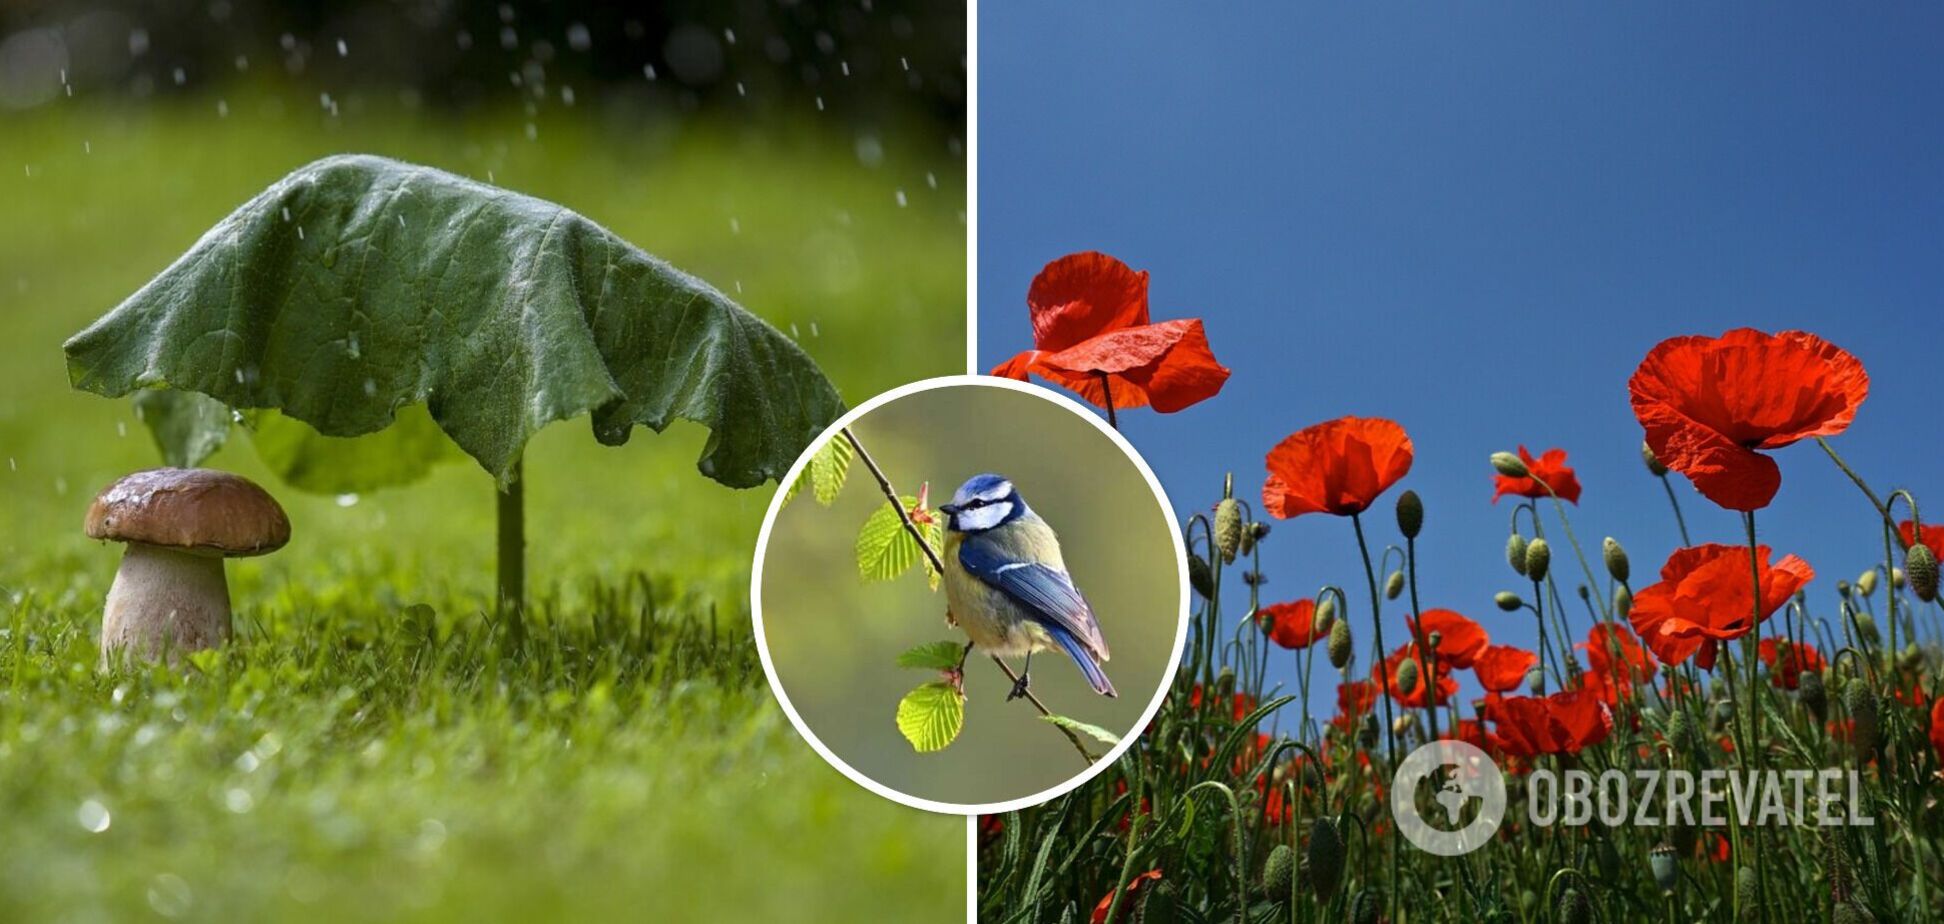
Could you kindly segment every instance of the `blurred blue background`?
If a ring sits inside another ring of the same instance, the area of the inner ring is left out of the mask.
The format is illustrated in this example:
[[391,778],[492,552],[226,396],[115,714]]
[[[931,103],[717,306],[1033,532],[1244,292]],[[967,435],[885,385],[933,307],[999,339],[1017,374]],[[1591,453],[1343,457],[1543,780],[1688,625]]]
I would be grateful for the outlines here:
[[[1881,492],[1908,486],[1944,520],[1944,455],[1939,433],[1940,334],[1944,334],[1944,8],[1900,3],[1857,12],[1818,4],[1379,6],[987,3],[980,10],[979,360],[987,368],[1031,344],[1024,292],[1043,263],[1071,251],[1099,248],[1151,273],[1154,318],[1203,317],[1216,354],[1235,374],[1219,397],[1179,414],[1124,413],[1121,426],[1154,466],[1183,516],[1217,500],[1225,471],[1258,506],[1266,450],[1295,429],[1344,414],[1390,416],[1405,425],[1418,449],[1412,474],[1367,516],[1376,543],[1398,541],[1390,505],[1403,486],[1417,489],[1429,508],[1419,551],[1423,605],[1454,608],[1485,624],[1497,642],[1533,645],[1531,616],[1501,614],[1490,601],[1497,589],[1530,590],[1503,562],[1510,501],[1493,506],[1490,452],[1565,447],[1586,491],[1572,519],[1597,573],[1600,537],[1617,536],[1631,553],[1636,589],[1650,583],[1680,539],[1660,484],[1643,470],[1625,382],[1649,348],[1665,337],[1746,326],[1811,329],[1861,357],[1872,378],[1871,395],[1837,447]],[[1811,443],[1778,452],[1784,488],[1758,519],[1763,541],[1813,563],[1812,609],[1833,616],[1836,583],[1881,560],[1881,531],[1865,500]],[[1353,593],[1361,652],[1370,642],[1363,579],[1349,522],[1318,515],[1280,524],[1264,549],[1267,600],[1291,599],[1336,582]],[[1695,542],[1740,540],[1742,524],[1673,476]],[[1583,574],[1561,541],[1554,563],[1582,641],[1589,621],[1572,592]],[[1400,642],[1402,606],[1386,607],[1386,641]],[[1293,685],[1293,660],[1283,654],[1271,674]],[[1337,677],[1320,670],[1316,690],[1327,697]]]

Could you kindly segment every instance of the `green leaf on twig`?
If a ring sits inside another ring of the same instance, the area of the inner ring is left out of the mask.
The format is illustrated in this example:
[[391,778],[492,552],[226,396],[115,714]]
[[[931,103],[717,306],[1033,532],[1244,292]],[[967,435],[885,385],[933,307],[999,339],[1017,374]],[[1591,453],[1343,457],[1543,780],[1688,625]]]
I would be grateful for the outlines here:
[[1098,726],[1083,722],[1061,715],[1042,715],[1042,719],[1052,724],[1093,738],[1110,746],[1118,745],[1121,740],[1118,736]]
[[899,730],[917,752],[926,753],[942,750],[955,740],[963,725],[963,697],[953,686],[940,680],[921,685],[906,695],[898,705],[896,719]]
[[949,670],[957,668],[965,647],[959,642],[947,640],[918,646],[904,652],[898,656],[897,665],[902,668],[943,670]]

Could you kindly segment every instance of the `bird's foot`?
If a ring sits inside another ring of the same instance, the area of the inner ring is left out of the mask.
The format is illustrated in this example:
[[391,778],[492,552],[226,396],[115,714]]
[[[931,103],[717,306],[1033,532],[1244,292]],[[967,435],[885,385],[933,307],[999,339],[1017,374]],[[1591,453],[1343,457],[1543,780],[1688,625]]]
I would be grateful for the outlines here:
[[963,699],[965,698],[964,685],[964,675],[961,661],[961,666],[956,668],[948,668],[941,671],[942,679]]
[[1029,673],[1021,673],[1015,682],[1007,698],[1009,702],[1013,700],[1027,696],[1029,691],[1030,677]]

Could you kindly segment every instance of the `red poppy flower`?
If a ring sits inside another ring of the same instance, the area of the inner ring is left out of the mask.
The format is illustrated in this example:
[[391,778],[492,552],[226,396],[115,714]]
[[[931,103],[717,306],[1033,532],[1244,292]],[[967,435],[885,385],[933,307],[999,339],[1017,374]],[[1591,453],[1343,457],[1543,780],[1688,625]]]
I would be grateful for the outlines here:
[[1316,632],[1315,619],[1315,602],[1309,598],[1295,601],[1271,604],[1262,608],[1259,618],[1270,639],[1276,644],[1287,649],[1298,650],[1306,648],[1324,633]]
[[1632,697],[1636,686],[1650,683],[1656,669],[1654,657],[1645,650],[1636,636],[1622,624],[1595,624],[1589,632],[1587,642],[1578,647],[1586,652],[1590,668],[1582,678],[1583,685],[1611,706]]
[[1538,663],[1538,656],[1533,652],[1507,645],[1490,645],[1485,648],[1473,663],[1473,669],[1483,687],[1490,693],[1503,693],[1515,689],[1524,682],[1529,672]]
[[[1127,884],[1125,891],[1129,897],[1122,902],[1122,908],[1127,911],[1126,918],[1131,920],[1131,910],[1134,905],[1134,898],[1145,882],[1161,880],[1162,870],[1157,868],[1137,875]],[[1096,906],[1090,918],[1090,924],[1105,924],[1109,912],[1113,903],[1114,894],[1111,890]]]
[[1790,690],[1798,689],[1801,675],[1806,671],[1820,671],[1826,666],[1826,662],[1817,650],[1807,643],[1783,641],[1779,646],[1777,639],[1765,638],[1758,643],[1758,657],[1769,668],[1772,684]]
[[1489,645],[1489,636],[1479,624],[1454,611],[1443,609],[1427,609],[1419,616],[1419,625],[1424,639],[1428,641],[1433,633],[1439,634],[1439,640],[1433,648],[1440,674],[1449,670],[1471,668]]
[[1266,510],[1280,519],[1318,512],[1348,517],[1367,509],[1380,495],[1409,471],[1413,457],[1413,445],[1401,425],[1383,418],[1345,417],[1308,427],[1284,439],[1268,453],[1266,463],[1269,474],[1262,491]]
[[1137,272],[1111,256],[1091,251],[1065,256],[1047,265],[1031,283],[1027,299],[1034,331],[1035,350],[1021,352],[992,371],[993,375],[1023,380],[1032,372],[1077,392],[1093,404],[1120,409],[1147,406],[1164,413],[1177,411],[1217,394],[1230,373],[1215,360],[1198,318],[1149,323],[1147,272]]
[[[1256,699],[1245,693],[1238,692],[1231,695],[1231,703],[1233,719],[1238,722],[1256,707]],[[1194,684],[1191,689],[1189,700],[1190,709],[1199,709],[1203,702],[1203,687],[1199,684]]]
[[[1419,708],[1444,704],[1458,690],[1458,683],[1452,678],[1450,669],[1441,667],[1438,671],[1435,698],[1431,694],[1429,682],[1431,663],[1421,657],[1415,643],[1408,643],[1395,651],[1380,665],[1373,669],[1372,678],[1396,701],[1404,706]],[[1408,659],[1418,664],[1418,676],[1412,688],[1407,693],[1396,678],[1401,665]]]
[[1899,524],[1898,530],[1903,542],[1906,547],[1920,543],[1930,548],[1935,553],[1944,555],[1944,525],[1930,524],[1923,526],[1920,537],[1913,521],[1906,520]]
[[1358,718],[1371,711],[1375,703],[1378,688],[1372,681],[1351,681],[1339,685],[1337,698],[1339,711],[1342,715],[1353,718]]
[[[1629,620],[1644,643],[1665,664],[1679,664],[1698,654],[1697,662],[1703,669],[1713,669],[1717,643],[1742,637],[1756,627],[1749,550],[1743,546],[1709,544],[1675,551],[1661,570],[1662,581],[1636,592]],[[1765,620],[1814,576],[1813,568],[1793,554],[1770,566],[1768,546],[1757,546],[1755,558],[1761,586],[1761,619]]]
[[1715,338],[1688,336],[1664,340],[1649,352],[1629,381],[1632,408],[1645,430],[1647,444],[1661,464],[1688,477],[1705,497],[1729,510],[1752,511],[1766,506],[1780,487],[1780,472],[1774,461],[1756,451],[1783,447],[1803,439],[1842,433],[1868,393],[1868,375],[1857,358],[1814,335],[1794,330],[1773,335],[1742,328]]
[[1574,753],[1605,740],[1614,726],[1611,711],[1599,698],[1584,690],[1573,690],[1546,697],[1508,697],[1486,704],[1484,714],[1495,724],[1497,738],[1508,752],[1518,756],[1531,757],[1546,754]]
[[1566,452],[1559,448],[1550,449],[1536,460],[1523,445],[1519,445],[1517,454],[1531,475],[1527,477],[1513,477],[1501,474],[1495,474],[1494,503],[1507,494],[1532,498],[1549,498],[1548,487],[1562,499],[1577,504],[1581,493],[1581,486],[1573,469],[1565,464]]
[[1944,763],[1944,697],[1939,697],[1933,704],[1930,717],[1929,739],[1938,753],[1940,763]]

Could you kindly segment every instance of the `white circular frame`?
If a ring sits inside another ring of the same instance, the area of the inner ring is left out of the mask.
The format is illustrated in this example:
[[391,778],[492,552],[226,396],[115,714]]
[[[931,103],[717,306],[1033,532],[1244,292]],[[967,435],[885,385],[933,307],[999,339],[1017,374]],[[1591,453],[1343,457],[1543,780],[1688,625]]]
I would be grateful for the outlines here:
[[[965,816],[1001,813],[1031,807],[1061,796],[1090,780],[1117,761],[1134,744],[1141,731],[1147,728],[1164,702],[1183,656],[1189,623],[1190,593],[1185,544],[1171,501],[1148,464],[1121,433],[1071,398],[1029,383],[992,376],[950,375],[916,381],[885,391],[852,408],[815,439],[779,483],[765,515],[755,548],[750,590],[754,638],[769,686],[794,728],[826,762],[867,790],[903,805],[936,813]],[[833,752],[802,719],[780,681],[767,646],[762,611],[762,581],[768,544],[788,486],[796,481],[818,445],[882,405],[919,392],[958,386],[999,388],[1027,394],[1052,403],[1080,417],[1109,438],[1134,465],[1146,481],[1165,517],[1175,555],[1180,596],[1174,645],[1159,685],[1137,723],[1104,755],[1067,780],[1038,793],[1001,802],[965,804],[926,799],[893,789],[865,775]]]

